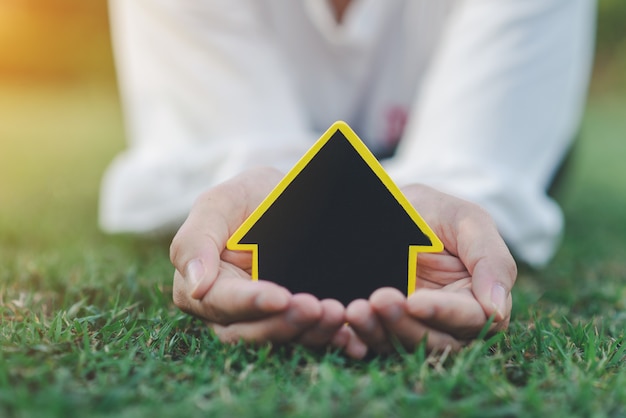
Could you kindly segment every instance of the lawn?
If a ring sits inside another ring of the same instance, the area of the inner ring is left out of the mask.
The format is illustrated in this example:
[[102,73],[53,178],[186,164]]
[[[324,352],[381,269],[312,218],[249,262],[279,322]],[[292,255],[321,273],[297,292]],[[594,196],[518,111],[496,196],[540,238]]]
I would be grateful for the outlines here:
[[590,98],[570,177],[560,195],[568,225],[560,253],[544,271],[522,269],[514,295],[514,317],[509,331],[474,343],[456,355],[430,356],[422,350],[364,361],[351,361],[334,352],[311,353],[301,349],[221,345],[200,323],[175,310],[170,298],[172,269],[168,260],[168,240],[101,235],[96,224],[98,181],[107,163],[123,146],[122,122],[114,87],[104,82],[26,85],[0,84],[0,417],[139,416],[352,416],[375,417],[404,416],[626,416],[626,374],[624,334],[626,323],[626,165],[626,100],[623,95],[606,93]]

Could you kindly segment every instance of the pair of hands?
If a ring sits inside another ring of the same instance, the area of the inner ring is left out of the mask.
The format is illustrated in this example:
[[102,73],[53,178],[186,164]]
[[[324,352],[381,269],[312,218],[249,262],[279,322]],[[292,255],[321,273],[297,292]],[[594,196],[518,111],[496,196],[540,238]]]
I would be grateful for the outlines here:
[[408,298],[395,288],[380,288],[367,300],[355,300],[346,307],[332,299],[320,300],[309,294],[292,294],[286,289],[272,282],[250,280],[251,254],[226,250],[226,241],[282,178],[281,172],[269,168],[250,170],[204,193],[195,203],[187,219],[174,238],[170,250],[171,260],[175,267],[173,298],[179,308],[202,319],[223,342],[236,342],[240,339],[251,342],[296,343],[313,348],[331,346],[340,348],[350,357],[363,358],[369,350],[379,353],[393,351],[397,341],[410,351],[425,338],[429,350],[458,349],[478,335],[490,317],[494,316],[491,332],[506,328],[509,322],[512,303],[510,292],[517,275],[515,262],[488,214],[475,205],[417,184],[403,188],[403,192],[444,244],[444,252],[419,254],[416,291]]

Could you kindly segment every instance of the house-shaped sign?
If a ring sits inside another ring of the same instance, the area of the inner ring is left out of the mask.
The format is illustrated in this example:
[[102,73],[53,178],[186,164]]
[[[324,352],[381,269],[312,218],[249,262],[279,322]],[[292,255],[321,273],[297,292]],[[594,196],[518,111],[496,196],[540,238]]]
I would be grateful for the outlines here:
[[252,251],[252,278],[274,281],[295,293],[311,293],[320,299],[334,298],[346,305],[354,299],[369,297],[374,290],[388,286],[394,287],[409,295],[415,290],[417,266],[417,253],[422,252],[437,252],[443,249],[442,243],[409,202],[373,155],[345,122],[335,122],[286,175],[268,196],[232,236],[226,244],[230,250]]

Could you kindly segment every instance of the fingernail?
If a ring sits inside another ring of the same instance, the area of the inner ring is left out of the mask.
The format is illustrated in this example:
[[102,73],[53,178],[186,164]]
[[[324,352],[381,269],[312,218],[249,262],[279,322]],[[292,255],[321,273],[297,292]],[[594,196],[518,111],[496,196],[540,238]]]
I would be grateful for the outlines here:
[[205,273],[204,265],[200,259],[194,259],[188,263],[186,269],[185,278],[189,283],[195,287],[201,280]]
[[310,315],[307,311],[301,309],[293,308],[295,309],[289,308],[286,315],[286,320],[292,325],[297,328],[311,325],[316,319]]
[[393,322],[397,321],[402,315],[404,310],[401,306],[395,305],[391,305],[385,309],[385,314],[386,318],[392,322]]
[[350,337],[350,335],[346,330],[347,325],[344,324],[340,329],[336,332],[331,340],[330,344],[335,347],[340,348],[344,348],[348,344]]
[[347,347],[346,352],[349,356],[355,359],[361,359],[365,357],[367,353],[368,349],[367,345],[359,341],[351,344]]
[[284,309],[288,306],[289,302],[289,295],[283,292],[264,292],[255,297],[255,305],[259,308],[263,310],[272,311],[279,311]]
[[368,320],[365,324],[364,323],[362,328],[363,328],[365,332],[370,333],[374,331],[377,327],[379,324],[378,318],[374,317]]
[[304,322],[300,314],[297,312],[293,310],[289,310],[286,315],[286,319],[290,324],[295,326],[297,327],[301,326],[305,323]]
[[496,310],[498,315],[502,318],[504,318],[504,314],[506,310],[506,305],[507,291],[503,286],[499,284],[495,284],[492,288],[491,295],[491,299],[494,306]]

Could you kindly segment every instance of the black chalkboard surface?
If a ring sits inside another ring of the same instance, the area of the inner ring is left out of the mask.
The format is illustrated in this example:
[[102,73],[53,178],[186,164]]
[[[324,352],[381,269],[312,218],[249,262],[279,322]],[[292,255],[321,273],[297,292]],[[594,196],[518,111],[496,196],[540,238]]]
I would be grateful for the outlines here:
[[334,298],[346,305],[354,299],[368,298],[375,289],[388,286],[395,287],[408,295],[414,290],[418,252],[437,252],[443,249],[442,243],[407,200],[366,146],[345,122],[336,122],[312,147],[232,236],[227,245],[229,249],[253,252],[253,279],[271,280],[284,286],[293,293],[311,293],[320,299]]

